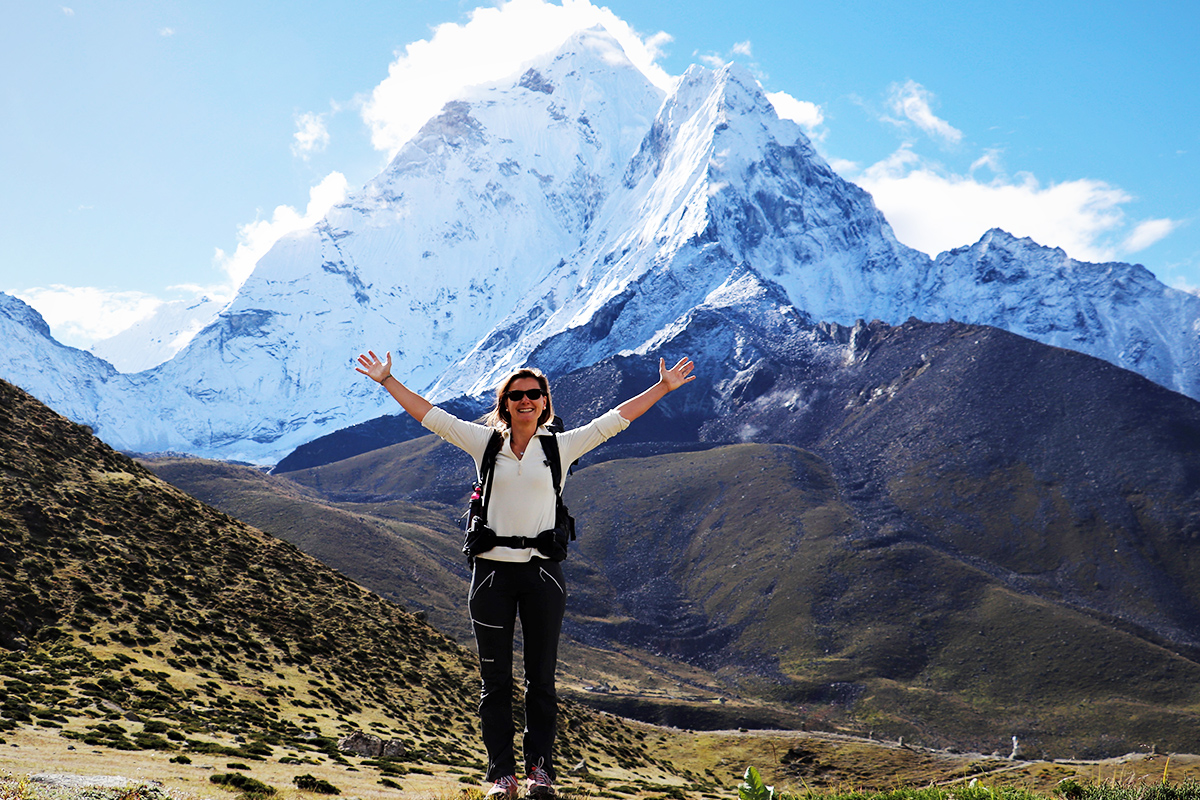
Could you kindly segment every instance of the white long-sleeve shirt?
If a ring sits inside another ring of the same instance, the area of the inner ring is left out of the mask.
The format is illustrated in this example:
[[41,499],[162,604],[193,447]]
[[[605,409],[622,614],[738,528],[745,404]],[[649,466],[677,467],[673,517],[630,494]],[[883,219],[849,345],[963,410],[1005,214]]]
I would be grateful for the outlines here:
[[[504,442],[497,458],[488,507],[488,523],[498,536],[533,536],[555,526],[556,502],[552,474],[540,443],[530,442],[523,459],[517,459],[510,446],[510,430],[501,430]],[[584,426],[557,434],[564,482],[568,466],[581,456],[628,427],[630,422],[613,409]],[[478,471],[485,449],[495,428],[459,419],[435,406],[426,415],[422,423],[424,427],[471,455]],[[501,561],[525,562],[535,557],[544,557],[534,548],[517,548],[497,547],[476,557]],[[544,427],[539,427],[534,438],[553,435]]]

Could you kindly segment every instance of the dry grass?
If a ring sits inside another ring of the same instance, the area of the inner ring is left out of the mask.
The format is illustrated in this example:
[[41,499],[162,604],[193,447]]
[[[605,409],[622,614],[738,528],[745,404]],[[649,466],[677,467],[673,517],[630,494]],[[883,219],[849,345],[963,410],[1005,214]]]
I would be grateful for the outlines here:
[[[655,766],[635,769],[594,765],[591,776],[570,776],[563,764],[560,787],[563,800],[716,800],[736,797],[736,788],[748,766],[756,766],[766,783],[787,794],[828,798],[853,793],[867,795],[936,786],[952,789],[970,784],[997,789],[1009,787],[1050,797],[1065,778],[1097,791],[1107,786],[1114,791],[1095,795],[1094,800],[1140,800],[1135,791],[1168,780],[1173,784],[1200,781],[1200,757],[1191,755],[1130,754],[1119,758],[1085,762],[1010,761],[976,754],[951,753],[841,735],[768,732],[689,732],[628,722],[628,728],[643,744]],[[0,800],[231,800],[236,794],[210,783],[209,776],[228,771],[228,757],[193,755],[192,764],[171,763],[169,753],[146,751],[122,752],[76,745],[53,731],[21,728],[0,745]],[[380,774],[351,755],[348,764],[283,764],[273,759],[252,763],[246,774],[278,790],[277,800],[317,800],[326,796],[296,790],[292,778],[308,773],[341,789],[340,797],[367,800],[481,800],[481,772],[432,763],[395,780],[402,789],[380,785]],[[128,778],[128,784],[117,788],[61,789],[29,781],[30,776],[44,773]]]

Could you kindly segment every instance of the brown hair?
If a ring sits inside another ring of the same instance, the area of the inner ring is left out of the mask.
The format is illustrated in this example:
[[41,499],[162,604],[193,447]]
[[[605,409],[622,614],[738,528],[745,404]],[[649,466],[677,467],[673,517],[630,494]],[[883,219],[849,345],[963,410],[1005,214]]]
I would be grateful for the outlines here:
[[537,422],[539,427],[554,417],[548,381],[544,373],[533,367],[522,367],[512,372],[497,385],[494,408],[487,414],[485,420],[486,424],[498,428],[511,428],[511,418],[505,403],[505,396],[513,383],[517,380],[524,378],[532,378],[536,380],[544,393],[546,400],[546,405]]

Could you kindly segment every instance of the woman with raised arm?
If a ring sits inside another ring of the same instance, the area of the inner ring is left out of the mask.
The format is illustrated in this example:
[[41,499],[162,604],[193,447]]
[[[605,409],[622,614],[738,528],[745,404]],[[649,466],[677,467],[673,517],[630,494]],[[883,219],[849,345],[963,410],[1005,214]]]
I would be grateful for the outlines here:
[[[536,797],[554,797],[555,770],[552,754],[557,708],[555,681],[558,641],[565,609],[565,584],[560,563],[547,557],[536,547],[496,546],[475,556],[468,605],[480,659],[482,691],[479,709],[483,738],[489,761],[485,779],[494,783],[487,795],[509,800],[519,796],[512,713],[514,628],[519,614],[524,640],[526,727],[522,748],[527,792]],[[504,439],[496,458],[487,507],[487,522],[498,538],[523,537],[532,540],[556,525],[557,499],[549,460],[538,447],[526,458],[535,438],[555,436],[544,425],[554,417],[548,380],[535,368],[516,369],[497,386],[494,406],[485,425],[460,420],[415,394],[391,375],[391,353],[382,361],[370,350],[367,355],[359,355],[356,370],[382,385],[409,414],[430,430],[473,456],[478,470],[493,432],[498,430]],[[669,370],[660,358],[659,382],[584,426],[557,434],[559,464],[569,464],[627,427],[665,395],[694,379],[694,363],[685,357]]]

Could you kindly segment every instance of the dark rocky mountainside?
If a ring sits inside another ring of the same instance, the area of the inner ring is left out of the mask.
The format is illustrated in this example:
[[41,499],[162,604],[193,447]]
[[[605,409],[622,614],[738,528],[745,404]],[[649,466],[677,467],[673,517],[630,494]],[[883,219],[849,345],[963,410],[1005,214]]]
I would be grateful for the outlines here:
[[[733,694],[771,700],[809,724],[837,723],[955,746],[986,748],[1013,735],[1053,756],[1122,752],[1147,744],[1196,751],[1200,717],[1200,539],[1200,404],[1105,362],[987,327],[948,323],[814,325],[800,315],[779,319],[777,336],[727,309],[696,311],[675,337],[647,356],[616,357],[555,380],[555,408],[575,426],[649,385],[660,353],[670,360],[707,341],[697,380],[585,459],[567,485],[568,501],[580,519],[581,536],[568,573],[574,588],[567,631],[576,643],[668,655],[714,676]],[[420,502],[426,510],[457,514],[472,470],[468,458],[428,435],[286,477],[318,495],[367,509],[370,502]],[[599,706],[654,716],[642,700],[608,693],[592,698]],[[352,541],[342,556],[347,571],[356,557]]]

